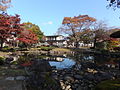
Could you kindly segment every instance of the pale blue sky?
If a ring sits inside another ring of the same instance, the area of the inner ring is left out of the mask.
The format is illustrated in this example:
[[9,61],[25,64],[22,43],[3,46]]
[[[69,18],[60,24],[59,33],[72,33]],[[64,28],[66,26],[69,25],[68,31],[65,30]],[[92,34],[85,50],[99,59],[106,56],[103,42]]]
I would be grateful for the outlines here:
[[115,11],[111,9],[107,9],[106,7],[107,5],[107,1],[105,0],[12,0],[12,3],[13,7],[9,8],[7,12],[12,15],[17,14],[19,14],[21,18],[22,21],[20,22],[28,22],[28,21],[33,23],[39,25],[39,28],[40,26],[42,33],[43,31],[45,35],[53,35],[61,25],[62,21],[64,17],[72,17],[77,16],[81,14],[81,15],[85,15],[86,14],[92,17],[94,17],[98,20],[105,20],[108,24],[110,26],[120,26],[120,18],[119,20],[120,14],[119,14],[120,12],[118,8],[116,11]]

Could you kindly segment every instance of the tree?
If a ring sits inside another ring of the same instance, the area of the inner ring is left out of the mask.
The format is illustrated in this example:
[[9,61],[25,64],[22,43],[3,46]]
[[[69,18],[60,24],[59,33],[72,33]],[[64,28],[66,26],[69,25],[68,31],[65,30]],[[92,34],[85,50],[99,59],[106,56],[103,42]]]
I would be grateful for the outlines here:
[[80,46],[78,45],[81,38],[80,39],[80,34],[82,33],[79,33],[85,30],[90,29],[90,28],[92,25],[96,20],[95,18],[91,17],[90,17],[87,15],[78,15],[80,16],[70,17],[64,17],[62,24],[62,26],[58,29],[58,33],[61,32],[62,32],[69,35],[70,36],[71,36],[74,41],[76,47]]
[[17,39],[18,40],[23,43],[26,47],[28,46],[32,46],[30,45],[34,44],[38,42],[38,38],[36,34],[35,34],[30,30],[28,30],[24,29],[20,34]]
[[14,37],[12,36],[16,36],[24,29],[22,28],[21,27],[19,15],[11,16],[5,13],[4,14],[0,14],[0,36],[1,50],[3,46],[3,43],[7,41],[8,37],[9,39],[12,38]]
[[92,30],[88,29],[89,30],[85,30],[82,32],[81,33],[80,37],[82,42],[85,44],[91,44],[92,46],[93,38],[94,34]]
[[112,7],[115,8],[113,9],[120,8],[120,0],[106,0],[109,2],[108,7]]
[[5,10],[11,6],[11,4],[10,6],[11,0],[0,0],[0,11],[7,11]]
[[[111,33],[110,37],[115,38],[120,38],[120,29],[114,29],[115,32]],[[116,30],[117,30],[117,31],[116,32]]]
[[94,48],[96,48],[96,46],[97,42],[101,42],[107,40],[111,39],[110,38],[109,36],[107,24],[103,21],[98,21],[100,22],[96,22],[94,26],[93,33],[94,37],[93,38],[94,42],[93,40],[94,44]]
[[25,22],[27,23],[22,23],[24,24],[24,28],[28,30],[30,30],[35,34],[36,34],[39,40],[41,40],[43,36],[43,31],[42,33],[38,25],[33,24],[30,22]]

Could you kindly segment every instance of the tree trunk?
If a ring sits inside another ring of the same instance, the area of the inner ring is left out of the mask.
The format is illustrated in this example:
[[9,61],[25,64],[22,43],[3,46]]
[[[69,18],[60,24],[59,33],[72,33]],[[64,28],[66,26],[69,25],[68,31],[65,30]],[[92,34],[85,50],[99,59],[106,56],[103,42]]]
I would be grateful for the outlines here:
[[4,41],[3,40],[2,38],[1,40],[1,44],[0,42],[1,46],[0,44],[0,50],[2,50]]
[[94,39],[94,43],[93,47],[95,50],[96,46],[96,36]]
[[79,48],[79,42],[76,41],[75,46],[77,48]]

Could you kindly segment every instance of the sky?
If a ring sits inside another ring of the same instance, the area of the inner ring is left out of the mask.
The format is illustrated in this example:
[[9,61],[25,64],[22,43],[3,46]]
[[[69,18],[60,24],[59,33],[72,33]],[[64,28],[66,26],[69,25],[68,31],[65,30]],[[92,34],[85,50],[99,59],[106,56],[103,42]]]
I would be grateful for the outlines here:
[[21,23],[24,22],[28,22],[28,21],[39,26],[42,32],[44,32],[45,35],[53,35],[57,32],[58,28],[62,25],[62,21],[64,17],[72,17],[80,15],[88,15],[95,18],[99,21],[102,20],[106,22],[110,27],[114,26],[119,27],[120,25],[120,18],[119,20],[120,14],[120,9],[118,9],[114,11],[112,8],[108,9],[106,7],[108,3],[107,4],[107,0],[12,0],[12,7],[7,10],[7,13],[11,15],[19,14],[21,19]]

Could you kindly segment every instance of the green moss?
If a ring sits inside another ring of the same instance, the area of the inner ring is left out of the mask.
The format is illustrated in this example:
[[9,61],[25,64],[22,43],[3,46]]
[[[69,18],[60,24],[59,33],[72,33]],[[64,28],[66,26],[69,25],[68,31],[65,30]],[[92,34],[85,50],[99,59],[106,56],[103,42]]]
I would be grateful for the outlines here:
[[5,60],[5,58],[1,56],[0,57],[0,65],[3,65]]
[[40,50],[47,51],[54,49],[56,47],[39,47],[42,49]]
[[104,81],[98,84],[94,89],[95,90],[119,90],[120,88],[120,79],[115,79],[117,80],[110,80]]
[[70,49],[60,48],[54,48],[53,51],[65,52],[70,52],[71,50]]
[[1,67],[0,70],[0,76],[12,76],[25,75],[26,74],[24,70],[20,69],[10,69]]
[[47,85],[51,85],[52,86],[57,84],[55,80],[54,79],[50,77],[50,73],[46,73],[45,80],[46,78],[46,83]]
[[11,64],[17,65],[18,63],[18,61],[13,61]]
[[4,62],[5,58],[1,56],[0,56],[0,60],[3,60]]

